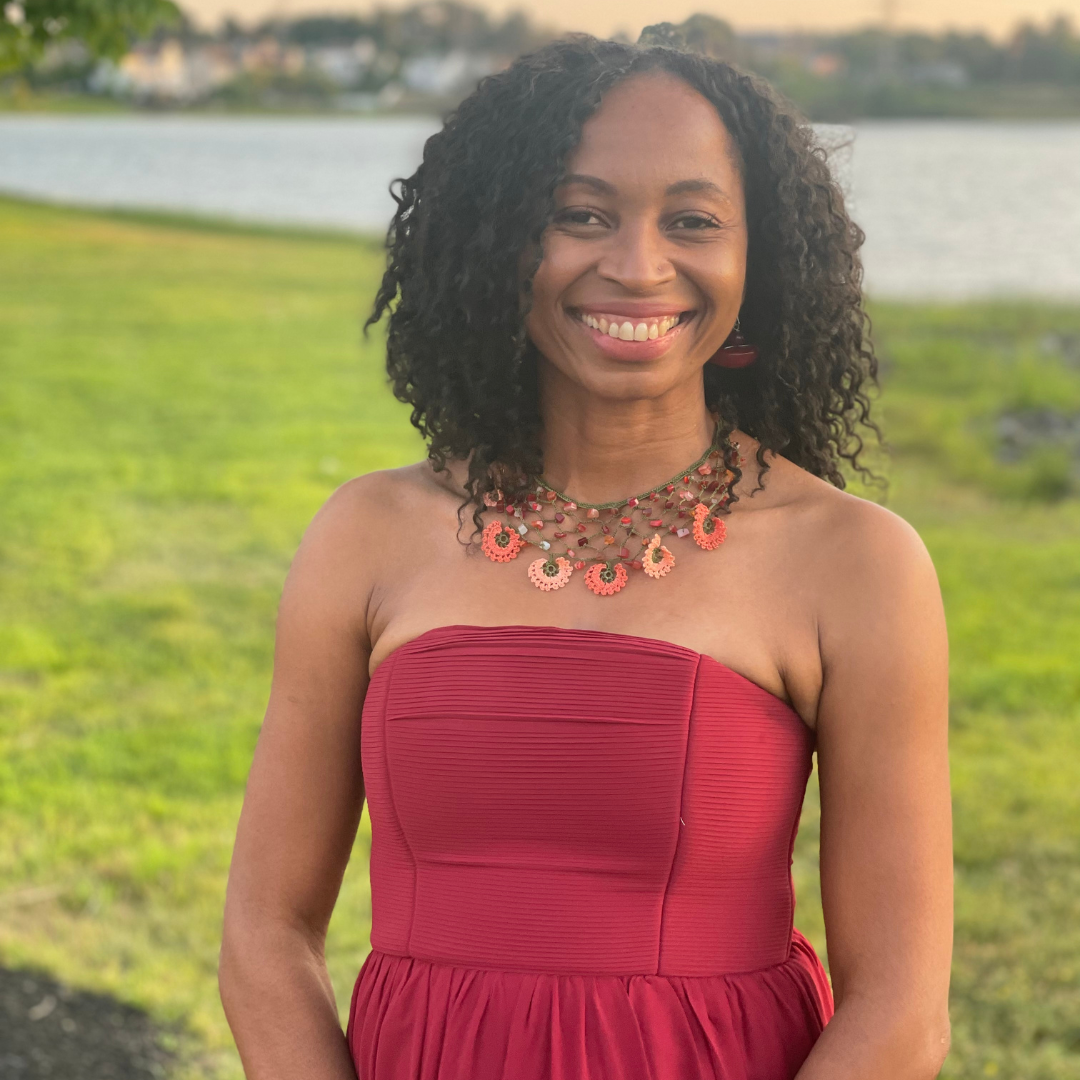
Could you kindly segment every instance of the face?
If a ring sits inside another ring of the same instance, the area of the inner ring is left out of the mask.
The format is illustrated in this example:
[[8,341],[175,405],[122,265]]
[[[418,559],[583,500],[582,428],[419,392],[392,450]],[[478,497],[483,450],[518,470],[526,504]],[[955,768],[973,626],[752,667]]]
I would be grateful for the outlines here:
[[569,162],[566,179],[556,193],[556,213],[543,238],[544,256],[533,282],[533,304],[525,325],[531,339],[553,372],[593,393],[612,398],[656,397],[689,380],[699,380],[702,367],[729,334],[741,305],[745,276],[747,240],[743,186],[735,144],[712,104],[674,76],[651,73],[631,78],[613,89],[584,127],[581,142]]

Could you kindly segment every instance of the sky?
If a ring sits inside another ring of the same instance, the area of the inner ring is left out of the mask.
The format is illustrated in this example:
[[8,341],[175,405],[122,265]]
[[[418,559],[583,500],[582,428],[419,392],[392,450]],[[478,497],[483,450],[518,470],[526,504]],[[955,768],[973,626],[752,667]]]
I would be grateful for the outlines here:
[[[677,22],[698,11],[724,18],[739,30],[840,29],[880,22],[888,17],[896,27],[940,30],[949,27],[983,30],[999,38],[1023,18],[1043,22],[1055,14],[1067,14],[1080,25],[1080,0],[812,0],[676,0],[466,0],[495,14],[526,7],[535,20],[563,30],[582,30],[603,36],[622,30],[635,38],[643,26],[664,20]],[[271,15],[291,17],[307,13],[334,11],[364,12],[376,7],[406,7],[414,0],[359,0],[350,4],[347,0],[180,0],[181,6],[201,24],[212,28],[227,14],[245,23]]]

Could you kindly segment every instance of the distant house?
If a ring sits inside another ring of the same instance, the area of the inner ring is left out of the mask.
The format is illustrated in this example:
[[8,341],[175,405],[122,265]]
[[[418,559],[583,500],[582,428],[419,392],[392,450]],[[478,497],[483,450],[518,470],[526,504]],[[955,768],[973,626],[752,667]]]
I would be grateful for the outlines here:
[[471,85],[481,78],[501,68],[503,64],[490,55],[465,52],[461,50],[453,50],[444,54],[430,54],[407,59],[402,65],[401,80],[409,90],[434,96],[442,96]]
[[945,60],[941,61],[912,66],[907,73],[908,80],[915,83],[942,86],[957,89],[968,85],[970,81],[969,73],[963,65],[954,61]]
[[375,60],[378,52],[375,42],[369,38],[361,38],[351,44],[313,47],[308,50],[307,59],[310,65],[338,87],[351,87],[356,85]]
[[146,97],[155,96],[174,98],[182,98],[193,96],[183,48],[178,41],[168,40],[159,45],[140,45],[123,57],[118,65],[120,73],[136,96]]
[[267,36],[253,42],[246,42],[239,47],[239,57],[240,65],[245,72],[253,73],[262,72],[278,72],[294,76],[303,71],[306,64],[306,57],[303,49],[297,46],[284,45],[273,37]]
[[188,50],[177,40],[169,39],[157,44],[140,44],[122,58],[117,66],[106,62],[98,66],[90,81],[91,90],[128,96],[143,100],[156,99],[179,101],[196,100],[233,79],[238,69],[230,49],[220,45],[201,46]]
[[805,66],[808,71],[817,76],[828,78],[835,77],[843,72],[845,65],[844,58],[833,52],[815,52],[806,59]]

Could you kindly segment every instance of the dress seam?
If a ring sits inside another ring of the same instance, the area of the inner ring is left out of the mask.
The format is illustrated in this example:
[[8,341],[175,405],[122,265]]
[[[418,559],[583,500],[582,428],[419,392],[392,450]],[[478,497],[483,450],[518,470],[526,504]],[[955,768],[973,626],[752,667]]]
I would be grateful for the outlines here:
[[660,975],[661,971],[664,936],[665,918],[669,892],[679,851],[682,843],[684,826],[683,818],[686,795],[687,769],[689,758],[689,749],[699,675],[703,657],[699,653],[694,669],[686,721],[686,731],[678,813],[679,822],[668,875],[662,898],[658,932],[656,970],[655,974]]
[[385,949],[370,949],[369,956],[377,954],[395,959],[407,960],[436,967],[442,967],[474,972],[486,972],[527,976],[547,976],[559,978],[625,979],[634,978],[693,979],[707,980],[730,979],[763,975],[790,966],[799,967],[798,954],[793,936],[792,947],[784,960],[759,968],[703,974],[691,974],[648,972],[609,973],[592,971],[556,971],[532,968],[511,968],[472,963],[465,963],[392,952]]

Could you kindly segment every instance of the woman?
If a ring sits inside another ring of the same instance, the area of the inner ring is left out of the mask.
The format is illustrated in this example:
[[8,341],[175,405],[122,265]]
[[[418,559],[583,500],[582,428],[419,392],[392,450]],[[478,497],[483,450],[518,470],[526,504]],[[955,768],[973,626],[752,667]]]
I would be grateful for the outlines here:
[[[272,691],[240,822],[226,908],[221,993],[249,1077],[332,1080],[596,1080],[933,1078],[946,1055],[951,896],[945,628],[933,568],[915,532],[883,508],[843,493],[842,462],[857,468],[875,363],[864,333],[857,251],[860,239],[809,131],[758,81],[706,57],[576,37],[550,46],[485,80],[427,143],[422,166],[402,187],[372,322],[389,311],[389,375],[430,447],[425,463],[352,480],[332,495],[305,535],[282,596]],[[340,1032],[322,944],[366,794],[372,821],[372,951],[356,980],[347,1038]],[[791,851],[813,749],[819,751],[822,806],[821,873],[833,991],[810,945],[792,928]]]

